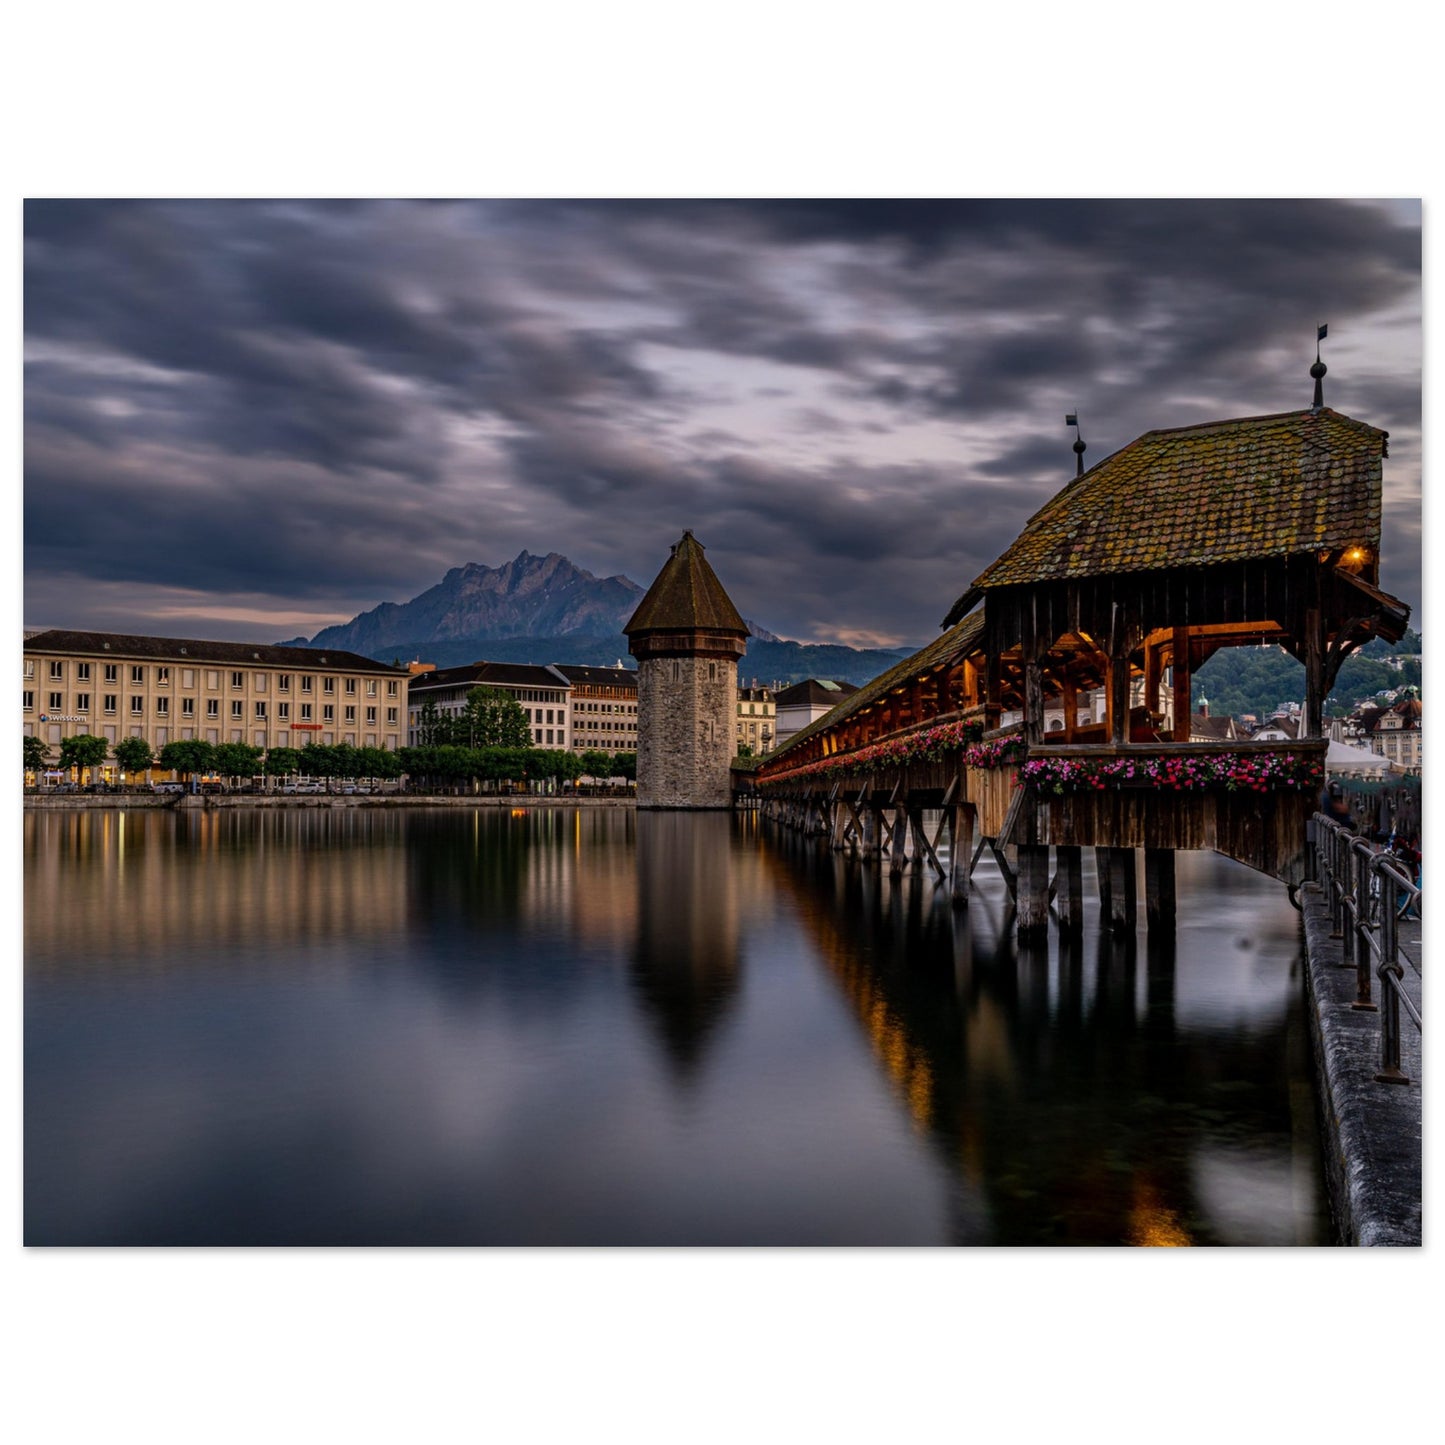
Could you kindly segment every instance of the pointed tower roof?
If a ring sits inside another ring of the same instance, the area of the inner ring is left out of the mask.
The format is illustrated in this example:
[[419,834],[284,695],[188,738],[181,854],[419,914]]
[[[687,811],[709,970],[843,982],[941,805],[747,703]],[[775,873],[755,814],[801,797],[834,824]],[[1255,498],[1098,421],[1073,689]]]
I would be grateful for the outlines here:
[[698,631],[713,633],[733,633],[744,639],[749,635],[749,629],[705,558],[703,547],[688,529],[672,550],[671,557],[659,573],[624,629],[630,639],[639,634],[658,632],[676,633]]

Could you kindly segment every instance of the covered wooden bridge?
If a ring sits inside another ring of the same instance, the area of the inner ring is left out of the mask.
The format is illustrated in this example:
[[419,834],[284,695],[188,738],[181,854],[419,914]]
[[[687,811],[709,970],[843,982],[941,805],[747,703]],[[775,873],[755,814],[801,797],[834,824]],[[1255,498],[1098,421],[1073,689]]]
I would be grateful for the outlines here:
[[[1402,637],[1410,609],[1378,589],[1382,471],[1388,433],[1323,407],[1307,410],[1148,433],[1075,478],[1030,519],[1016,540],[956,601],[937,640],[863,688],[767,758],[754,775],[766,817],[817,834],[895,870],[932,868],[962,904],[981,848],[992,847],[1015,899],[1020,930],[1043,927],[1053,898],[1062,927],[1078,928],[1082,915],[1081,847],[1096,848],[1105,907],[1116,927],[1135,925],[1136,849],[1143,849],[1150,921],[1173,921],[1173,851],[1210,847],[1293,886],[1306,878],[1306,828],[1324,778],[1323,703],[1346,656],[1370,639]],[[1200,736],[1189,705],[1191,676],[1219,647],[1281,645],[1305,666],[1301,737],[1286,743],[1223,742]]]

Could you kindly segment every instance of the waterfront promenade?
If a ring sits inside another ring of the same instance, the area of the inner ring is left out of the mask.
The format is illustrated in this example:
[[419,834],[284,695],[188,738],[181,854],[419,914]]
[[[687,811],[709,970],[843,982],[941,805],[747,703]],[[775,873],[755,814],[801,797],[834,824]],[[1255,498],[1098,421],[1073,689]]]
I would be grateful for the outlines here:
[[[1342,939],[1332,936],[1328,898],[1323,890],[1309,885],[1300,894],[1304,930],[1317,1089],[1325,1134],[1325,1161],[1334,1212],[1342,1242],[1353,1245],[1418,1246],[1422,1244],[1422,1141],[1423,1071],[1421,1035],[1407,1019],[1402,1019],[1401,1068],[1410,1080],[1406,1086],[1375,1081],[1380,1064],[1381,1014],[1352,1008],[1356,995],[1356,970],[1343,962]],[[1400,952],[1404,970],[1403,986],[1418,1010],[1422,991],[1422,930],[1418,919],[1400,922]],[[1376,980],[1376,1003],[1382,985]]]

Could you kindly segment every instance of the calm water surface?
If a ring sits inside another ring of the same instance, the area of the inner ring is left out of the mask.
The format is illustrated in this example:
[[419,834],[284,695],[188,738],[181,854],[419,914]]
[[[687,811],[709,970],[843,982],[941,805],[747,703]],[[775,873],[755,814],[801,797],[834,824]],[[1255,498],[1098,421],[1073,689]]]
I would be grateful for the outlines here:
[[1299,969],[1296,918],[1280,886],[1209,854],[1179,855],[1180,920],[1172,948],[1086,933],[1082,945],[1015,946],[998,875],[981,864],[972,907],[955,915],[926,877],[895,880],[745,818],[532,807],[525,809],[27,813],[25,820],[25,1235],[29,1244],[1315,1244],[1329,1242]]

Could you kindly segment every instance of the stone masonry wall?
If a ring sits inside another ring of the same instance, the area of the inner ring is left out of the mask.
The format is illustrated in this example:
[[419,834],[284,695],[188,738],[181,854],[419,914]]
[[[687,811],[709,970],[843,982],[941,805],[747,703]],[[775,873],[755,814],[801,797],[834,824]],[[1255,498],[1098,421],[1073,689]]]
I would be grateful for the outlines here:
[[637,805],[643,808],[713,809],[731,807],[730,765],[735,749],[737,663],[733,659],[685,656],[647,658],[639,666]]

